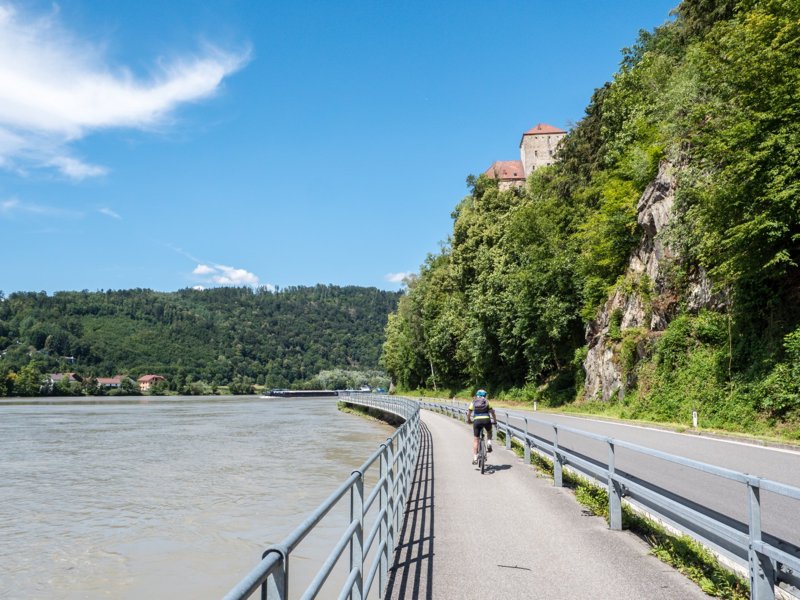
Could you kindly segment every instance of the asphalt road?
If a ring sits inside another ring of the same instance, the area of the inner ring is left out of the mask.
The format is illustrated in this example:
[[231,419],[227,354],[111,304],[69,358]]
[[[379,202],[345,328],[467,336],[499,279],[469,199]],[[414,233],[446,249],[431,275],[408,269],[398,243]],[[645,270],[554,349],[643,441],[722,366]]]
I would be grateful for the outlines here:
[[386,598],[450,599],[448,598],[562,600],[597,598],[665,600],[707,598],[697,586],[649,554],[647,546],[630,532],[611,532],[603,519],[588,515],[567,490],[554,487],[548,479],[537,477],[534,469],[498,445],[490,456],[490,468],[484,476],[471,463],[471,429],[446,416],[423,411],[423,443],[400,542],[396,550]]
[[[552,423],[621,440],[664,452],[768,479],[800,488],[800,452],[788,448],[764,446],[739,440],[717,438],[576,416],[539,412],[507,411],[500,409],[497,417],[503,422],[507,412],[512,426],[521,426],[521,420],[527,416],[529,432],[551,441],[553,437]],[[620,448],[616,455],[616,468],[658,485],[702,506],[745,523],[748,518],[748,497],[745,485]],[[764,531],[800,547],[800,501],[763,491],[762,496],[762,527]],[[607,461],[608,454],[607,445],[559,430],[559,446],[566,446],[603,462]]]

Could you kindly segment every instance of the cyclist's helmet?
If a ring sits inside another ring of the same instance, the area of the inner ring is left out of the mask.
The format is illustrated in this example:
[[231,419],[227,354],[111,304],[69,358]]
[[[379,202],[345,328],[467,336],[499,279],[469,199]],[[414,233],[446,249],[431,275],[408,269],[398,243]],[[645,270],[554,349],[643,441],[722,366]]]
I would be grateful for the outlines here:
[[487,392],[485,391],[486,390],[480,389],[476,392],[476,396],[481,397],[485,397],[487,396]]

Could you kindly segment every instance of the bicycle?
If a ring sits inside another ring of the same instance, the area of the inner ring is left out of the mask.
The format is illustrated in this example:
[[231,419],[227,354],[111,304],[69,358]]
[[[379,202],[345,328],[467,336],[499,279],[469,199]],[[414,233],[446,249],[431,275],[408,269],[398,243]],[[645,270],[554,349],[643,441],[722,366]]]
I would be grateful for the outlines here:
[[[478,452],[478,464],[481,474],[484,474],[487,458],[488,453],[487,438],[487,429],[482,427],[481,434],[479,439]],[[492,425],[497,426],[493,422]]]

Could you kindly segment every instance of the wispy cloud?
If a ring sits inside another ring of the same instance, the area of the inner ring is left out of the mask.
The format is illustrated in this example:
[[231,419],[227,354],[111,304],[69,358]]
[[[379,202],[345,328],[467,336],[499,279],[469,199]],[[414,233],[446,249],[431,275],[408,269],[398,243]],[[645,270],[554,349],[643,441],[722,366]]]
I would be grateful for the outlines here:
[[104,207],[99,209],[98,208],[98,212],[109,217],[119,220],[123,219],[120,215],[111,209],[106,207]]
[[67,156],[62,155],[53,158],[45,165],[55,167],[63,174],[72,179],[77,180],[104,175],[109,171],[104,167],[85,163],[77,159]]
[[395,273],[389,273],[384,276],[385,280],[392,283],[402,283],[409,277],[414,273],[408,272],[397,272]]
[[203,262],[182,248],[174,245],[170,243],[165,243],[166,246],[175,252],[188,259],[193,262],[199,263]]
[[44,217],[51,217],[82,218],[84,214],[78,211],[69,210],[57,207],[45,206],[27,202],[23,202],[16,198],[11,198],[4,200],[0,200],[0,217],[12,217],[19,214],[37,215]]
[[80,40],[58,23],[58,12],[36,17],[21,12],[15,6],[0,0],[0,167],[19,170],[27,166],[37,168],[53,168],[69,178],[78,180],[107,173],[106,167],[85,161],[75,155],[69,145],[97,130],[122,127],[142,129],[158,126],[181,104],[211,96],[218,90],[224,78],[241,68],[249,59],[249,51],[227,52],[208,46],[198,54],[158,63],[149,79],[137,78],[127,68],[105,63],[102,48]]

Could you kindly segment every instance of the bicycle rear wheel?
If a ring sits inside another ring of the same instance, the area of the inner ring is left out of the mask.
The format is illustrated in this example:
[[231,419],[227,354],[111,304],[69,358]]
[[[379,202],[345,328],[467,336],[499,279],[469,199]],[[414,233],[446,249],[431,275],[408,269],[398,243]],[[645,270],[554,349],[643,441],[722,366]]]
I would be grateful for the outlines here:
[[485,436],[482,433],[479,443],[479,458],[478,456],[480,470],[481,474],[484,474],[485,469],[487,452]]

